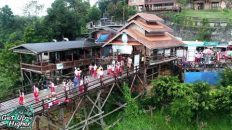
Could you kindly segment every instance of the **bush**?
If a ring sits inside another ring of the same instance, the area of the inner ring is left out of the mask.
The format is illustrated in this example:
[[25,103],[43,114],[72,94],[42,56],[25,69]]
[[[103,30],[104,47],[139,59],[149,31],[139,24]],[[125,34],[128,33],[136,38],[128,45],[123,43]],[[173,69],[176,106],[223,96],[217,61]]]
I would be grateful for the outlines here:
[[197,124],[205,119],[209,118],[209,116],[213,115],[218,116],[214,113],[219,113],[219,115],[223,115],[230,114],[232,117],[232,86],[222,87],[211,87],[209,84],[202,82],[191,84],[180,83],[180,81],[175,77],[166,76],[164,77],[160,77],[152,82],[153,87],[151,96],[143,98],[141,102],[142,107],[154,106],[157,108],[164,108],[164,110],[173,116],[179,118],[183,121],[190,121],[188,122],[196,121]]
[[151,100],[158,106],[164,106],[169,105],[169,103],[173,100],[174,96],[173,97],[172,91],[175,90],[177,85],[181,83],[180,82],[178,78],[177,77],[165,76],[164,77],[160,77],[156,80],[153,81],[152,84],[153,85],[152,92]]
[[221,78],[220,82],[222,86],[226,87],[227,86],[232,85],[232,69],[230,68],[225,68],[220,74]]

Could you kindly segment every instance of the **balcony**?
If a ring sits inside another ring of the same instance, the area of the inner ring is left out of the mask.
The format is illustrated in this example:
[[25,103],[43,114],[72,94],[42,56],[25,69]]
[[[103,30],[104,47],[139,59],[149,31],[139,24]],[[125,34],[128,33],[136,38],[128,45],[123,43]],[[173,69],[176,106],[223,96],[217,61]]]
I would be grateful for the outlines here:
[[178,60],[178,57],[174,55],[166,55],[158,54],[158,55],[147,57],[149,61],[149,65],[155,65],[164,63],[176,60],[177,58]]
[[35,64],[31,64],[21,63],[21,69],[27,71],[36,73],[43,74],[51,72],[58,70],[68,69],[73,68],[79,66],[86,66],[90,65],[92,63],[97,63],[103,65],[107,64],[111,62],[111,59],[109,58],[98,58],[94,59],[90,58],[92,59],[85,59],[70,61],[64,61],[56,63],[44,63],[40,64],[40,63]]

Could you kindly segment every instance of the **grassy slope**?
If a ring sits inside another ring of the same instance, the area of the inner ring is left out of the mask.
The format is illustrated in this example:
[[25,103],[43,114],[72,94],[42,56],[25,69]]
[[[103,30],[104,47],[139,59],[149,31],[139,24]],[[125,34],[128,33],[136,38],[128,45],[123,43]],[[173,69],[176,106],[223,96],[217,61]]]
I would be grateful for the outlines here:
[[[195,130],[200,128],[197,126],[195,126],[190,123],[186,124],[181,122],[177,119],[173,119],[169,117],[163,115],[158,112],[157,112],[152,116],[148,115],[142,115],[138,118],[140,119],[125,119],[113,128],[111,129],[114,130]],[[204,130],[231,130],[232,123],[226,118],[214,117],[213,117],[206,121],[204,122],[203,127]]]
[[229,18],[232,19],[232,10],[193,10],[187,9],[189,10],[184,10],[179,14],[182,16],[190,16],[194,17],[207,18],[220,18],[225,19]]

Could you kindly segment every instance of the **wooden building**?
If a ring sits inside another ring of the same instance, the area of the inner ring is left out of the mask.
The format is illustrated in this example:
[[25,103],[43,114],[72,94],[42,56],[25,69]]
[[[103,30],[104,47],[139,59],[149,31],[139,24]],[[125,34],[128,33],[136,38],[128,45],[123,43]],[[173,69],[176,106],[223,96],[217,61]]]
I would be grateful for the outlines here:
[[[162,70],[162,65],[164,69],[168,67],[165,66],[169,66],[169,72],[171,64],[176,61],[180,58],[184,57],[184,51],[182,56],[178,58],[177,53],[179,49],[183,50],[183,42],[179,40],[172,35],[173,30],[164,24],[162,19],[157,16],[152,14],[143,13],[139,13],[128,19],[128,24],[122,27],[114,37],[102,46],[112,45],[113,47],[119,49],[116,51],[122,54],[126,54],[130,57],[133,58],[133,62],[134,66],[139,65],[143,65],[151,67],[157,66],[156,70],[152,69],[152,70],[147,69],[147,73],[153,73],[158,71],[158,75],[159,75],[166,70]],[[137,59],[140,63],[135,63]],[[143,79],[146,80],[146,75]],[[144,76],[146,73],[144,71]],[[124,38],[126,34],[126,38]],[[126,39],[125,41],[122,39]],[[152,78],[153,80],[153,75]]]
[[171,10],[177,10],[178,8],[177,3],[176,5],[176,0],[129,0],[128,3],[129,6],[135,6],[136,10],[140,12],[143,11],[156,11]]
[[222,9],[226,8],[226,2],[223,0],[193,0],[192,3],[193,1],[192,5],[193,3],[193,7],[195,10],[206,9],[217,9],[222,8]]
[[128,38],[127,46],[131,46],[133,47],[133,51],[142,52],[142,54],[146,56],[153,57],[150,62],[154,61],[155,59],[159,59],[159,56],[176,56],[176,53],[177,49],[183,45],[183,42],[177,39],[172,35],[170,34],[174,31],[173,30],[167,26],[163,24],[163,19],[157,16],[152,14],[142,13],[138,13],[130,18],[125,26],[123,26],[115,36],[105,44],[103,45],[105,46],[110,44],[114,46],[124,46],[122,39],[122,35],[125,34],[129,37]]
[[59,74],[63,75],[73,71],[74,67],[79,67],[88,66],[89,64],[99,62],[103,63],[100,58],[101,54],[100,48],[101,50],[101,44],[95,44],[94,40],[88,39],[80,39],[77,41],[70,41],[54,42],[36,43],[32,43],[22,44],[18,46],[17,46],[10,49],[14,52],[19,53],[21,58],[20,60],[21,72],[23,78],[26,78],[25,77],[30,81],[32,81],[33,75],[37,75],[54,76]]

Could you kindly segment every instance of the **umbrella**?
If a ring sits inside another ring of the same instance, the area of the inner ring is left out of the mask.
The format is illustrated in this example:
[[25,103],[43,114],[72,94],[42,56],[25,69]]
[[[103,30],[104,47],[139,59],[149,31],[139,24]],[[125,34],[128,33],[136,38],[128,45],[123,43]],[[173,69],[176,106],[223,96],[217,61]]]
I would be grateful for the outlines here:
[[210,49],[206,49],[202,52],[205,54],[213,54],[213,51]]

